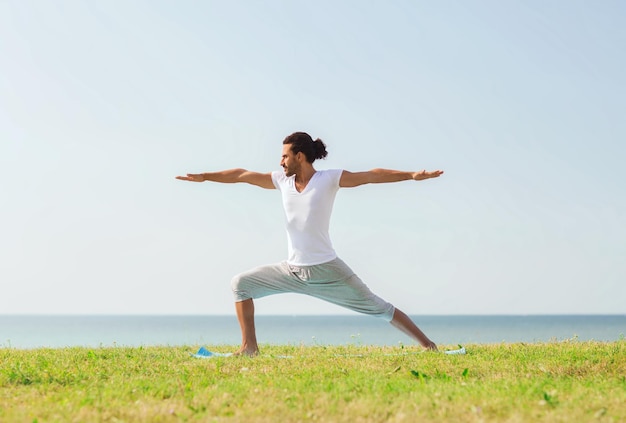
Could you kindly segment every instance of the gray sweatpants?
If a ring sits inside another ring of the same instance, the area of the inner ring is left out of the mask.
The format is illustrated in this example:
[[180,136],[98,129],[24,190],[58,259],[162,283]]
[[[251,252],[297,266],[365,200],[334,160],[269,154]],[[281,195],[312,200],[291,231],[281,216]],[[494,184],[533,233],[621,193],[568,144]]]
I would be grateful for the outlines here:
[[371,315],[391,321],[395,310],[394,306],[375,295],[347,265],[341,259],[337,258],[329,262],[311,266],[296,266],[283,262],[276,264],[261,266],[235,276],[232,280],[231,284],[236,302],[264,297],[269,295],[281,293],[299,293],[315,297],[360,313]]

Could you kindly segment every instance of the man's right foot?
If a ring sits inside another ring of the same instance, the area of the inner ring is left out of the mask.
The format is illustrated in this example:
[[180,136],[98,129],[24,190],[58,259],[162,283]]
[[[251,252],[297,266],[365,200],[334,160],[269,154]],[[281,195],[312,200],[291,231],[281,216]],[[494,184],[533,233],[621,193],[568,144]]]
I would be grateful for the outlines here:
[[240,350],[232,354],[235,356],[244,356],[253,357],[259,355],[259,351],[257,347],[257,349],[241,348]]

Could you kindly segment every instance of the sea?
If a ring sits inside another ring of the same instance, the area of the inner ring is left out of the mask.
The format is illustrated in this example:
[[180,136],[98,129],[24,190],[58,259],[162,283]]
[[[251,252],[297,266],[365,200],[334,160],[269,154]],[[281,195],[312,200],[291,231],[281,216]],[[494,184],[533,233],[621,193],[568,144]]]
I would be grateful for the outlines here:
[[[236,316],[206,315],[159,316],[119,315],[0,315],[0,348],[25,349],[79,347],[200,346],[239,345],[241,338],[240,331]],[[413,315],[412,319],[438,345],[560,342],[570,340],[585,341],[611,341],[624,340],[626,333],[626,315],[473,315],[435,316]],[[361,315],[257,315],[256,320],[257,339],[261,345],[360,345],[393,346],[416,344],[412,340],[383,320]]]

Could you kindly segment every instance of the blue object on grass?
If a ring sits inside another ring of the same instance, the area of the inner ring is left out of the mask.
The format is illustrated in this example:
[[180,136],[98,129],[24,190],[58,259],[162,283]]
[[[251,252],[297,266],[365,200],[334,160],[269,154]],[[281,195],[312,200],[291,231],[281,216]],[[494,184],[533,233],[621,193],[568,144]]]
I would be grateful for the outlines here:
[[200,347],[197,353],[195,354],[190,354],[194,357],[199,358],[207,358],[224,357],[228,357],[232,355],[232,353],[219,353],[210,351],[204,347]]

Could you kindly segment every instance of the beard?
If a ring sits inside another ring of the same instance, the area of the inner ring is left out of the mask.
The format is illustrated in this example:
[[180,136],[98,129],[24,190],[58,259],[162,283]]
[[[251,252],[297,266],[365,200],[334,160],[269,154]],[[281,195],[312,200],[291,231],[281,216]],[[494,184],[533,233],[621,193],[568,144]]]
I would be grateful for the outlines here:
[[285,166],[284,169],[285,175],[288,177],[295,175],[297,172],[297,168],[293,167],[289,167]]

